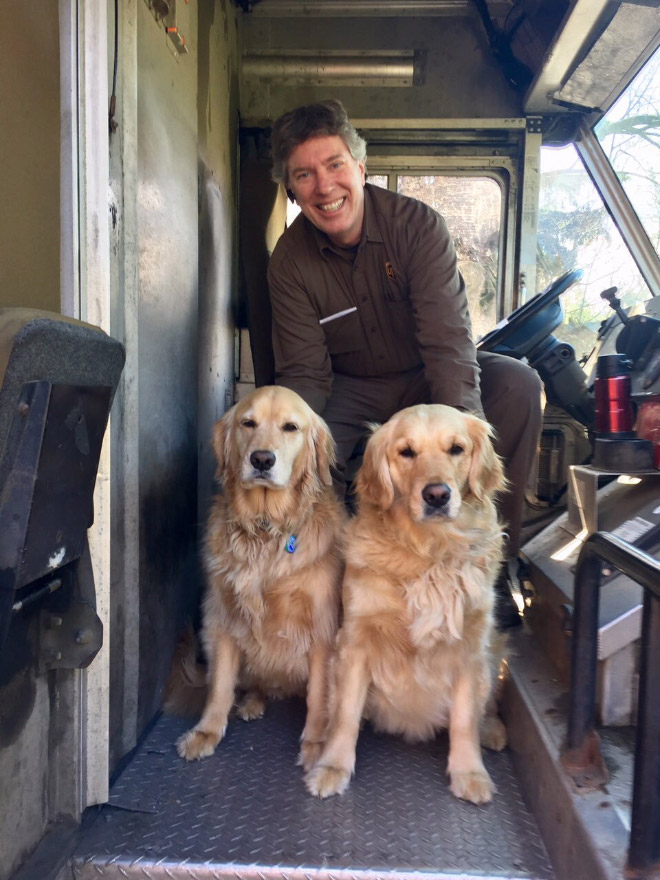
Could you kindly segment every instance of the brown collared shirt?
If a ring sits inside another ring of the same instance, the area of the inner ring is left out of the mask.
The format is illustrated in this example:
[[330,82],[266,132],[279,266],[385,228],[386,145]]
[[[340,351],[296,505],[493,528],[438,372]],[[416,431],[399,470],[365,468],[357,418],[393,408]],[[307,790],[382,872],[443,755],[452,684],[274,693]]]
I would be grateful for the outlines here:
[[332,388],[333,373],[364,377],[379,376],[410,370],[423,364],[433,401],[480,413],[479,375],[463,280],[457,269],[453,244],[443,217],[422,202],[367,184],[362,238],[356,250],[337,247],[301,214],[280,238],[269,263],[268,278],[272,308],[276,382],[297,391],[317,413],[322,413]]

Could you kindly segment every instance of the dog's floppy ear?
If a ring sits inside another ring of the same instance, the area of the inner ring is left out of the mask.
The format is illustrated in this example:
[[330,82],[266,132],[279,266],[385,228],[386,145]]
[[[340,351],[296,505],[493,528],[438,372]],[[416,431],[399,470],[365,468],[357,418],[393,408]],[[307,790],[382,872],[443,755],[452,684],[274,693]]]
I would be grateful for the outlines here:
[[236,407],[234,406],[224,414],[224,416],[214,425],[212,439],[212,444],[217,463],[216,478],[221,479],[224,473],[226,467],[229,463],[235,411]]
[[392,506],[394,499],[394,487],[391,477],[387,455],[387,448],[390,433],[385,426],[371,425],[372,435],[368,440],[360,469],[356,481],[356,486],[359,496],[373,503],[382,509],[388,509]]
[[476,416],[468,416],[469,423],[468,428],[473,444],[472,455],[468,479],[470,489],[477,499],[481,500],[495,491],[505,488],[506,484],[501,460],[494,450],[492,439],[494,435],[493,429],[488,422]]
[[335,466],[337,462],[337,456],[335,444],[330,431],[327,425],[323,419],[315,414],[310,435],[310,440],[313,444],[316,470],[323,484],[327,486],[332,485],[331,467]]
[[311,410],[309,428],[303,464],[303,482],[308,484],[311,492],[315,493],[320,488],[319,483],[328,486],[332,485],[332,478],[330,468],[335,465],[337,460],[335,444],[329,429],[324,420]]

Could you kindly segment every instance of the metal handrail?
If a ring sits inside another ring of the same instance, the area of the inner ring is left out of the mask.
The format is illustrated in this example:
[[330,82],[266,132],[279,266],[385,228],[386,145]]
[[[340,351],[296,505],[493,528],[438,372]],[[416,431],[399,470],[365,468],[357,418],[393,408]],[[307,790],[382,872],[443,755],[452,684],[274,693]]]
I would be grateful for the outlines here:
[[644,588],[641,642],[638,709],[630,839],[628,854],[628,870],[642,876],[646,871],[660,868],[660,562],[627,542],[609,533],[597,532],[589,537],[583,546],[576,566],[573,623],[573,640],[571,662],[571,686],[566,747],[563,757],[564,765],[578,782],[589,776],[595,782],[604,770],[595,729],[598,620],[598,611],[602,561],[607,561]]

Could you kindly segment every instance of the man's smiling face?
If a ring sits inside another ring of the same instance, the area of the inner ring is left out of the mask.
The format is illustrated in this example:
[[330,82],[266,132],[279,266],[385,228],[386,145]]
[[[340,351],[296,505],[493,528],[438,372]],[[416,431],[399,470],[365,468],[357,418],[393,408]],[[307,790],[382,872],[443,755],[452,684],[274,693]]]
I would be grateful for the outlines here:
[[318,136],[305,141],[292,152],[287,161],[288,187],[292,192],[303,214],[335,244],[346,247],[356,245],[361,238],[364,212],[365,163],[355,160],[340,136]]

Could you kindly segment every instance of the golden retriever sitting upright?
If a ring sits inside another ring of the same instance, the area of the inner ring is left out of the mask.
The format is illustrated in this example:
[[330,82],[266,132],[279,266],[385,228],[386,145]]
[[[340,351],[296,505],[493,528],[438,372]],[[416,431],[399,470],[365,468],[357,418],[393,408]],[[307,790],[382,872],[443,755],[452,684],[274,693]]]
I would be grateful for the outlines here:
[[493,584],[502,561],[502,533],[493,502],[495,492],[504,486],[502,466],[492,447],[490,426],[479,418],[442,405],[421,405],[399,412],[370,436],[357,483],[360,510],[348,528],[343,594],[344,618],[337,642],[336,674],[327,742],[318,763],[305,777],[309,792],[321,797],[344,792],[354,769],[356,744],[361,717],[369,719],[377,729],[413,740],[431,739],[439,728],[449,729],[449,771],[452,793],[474,803],[488,802],[494,788],[482,761],[480,743],[488,747],[500,749],[506,745],[506,732],[489,702],[497,659],[491,649],[492,633]]
[[263,715],[266,695],[307,694],[307,719],[302,735],[299,762],[307,770],[320,755],[327,718],[327,670],[338,624],[339,595],[343,565],[338,544],[345,517],[331,487],[330,465],[335,462],[334,446],[326,424],[294,392],[276,385],[259,389],[231,409],[215,426],[213,442],[224,491],[213,502],[206,534],[204,558],[207,584],[203,607],[202,642],[208,663],[208,691],[202,718],[177,744],[179,755],[189,760],[210,756],[224,735],[237,686],[246,692],[237,712],[245,721]]

